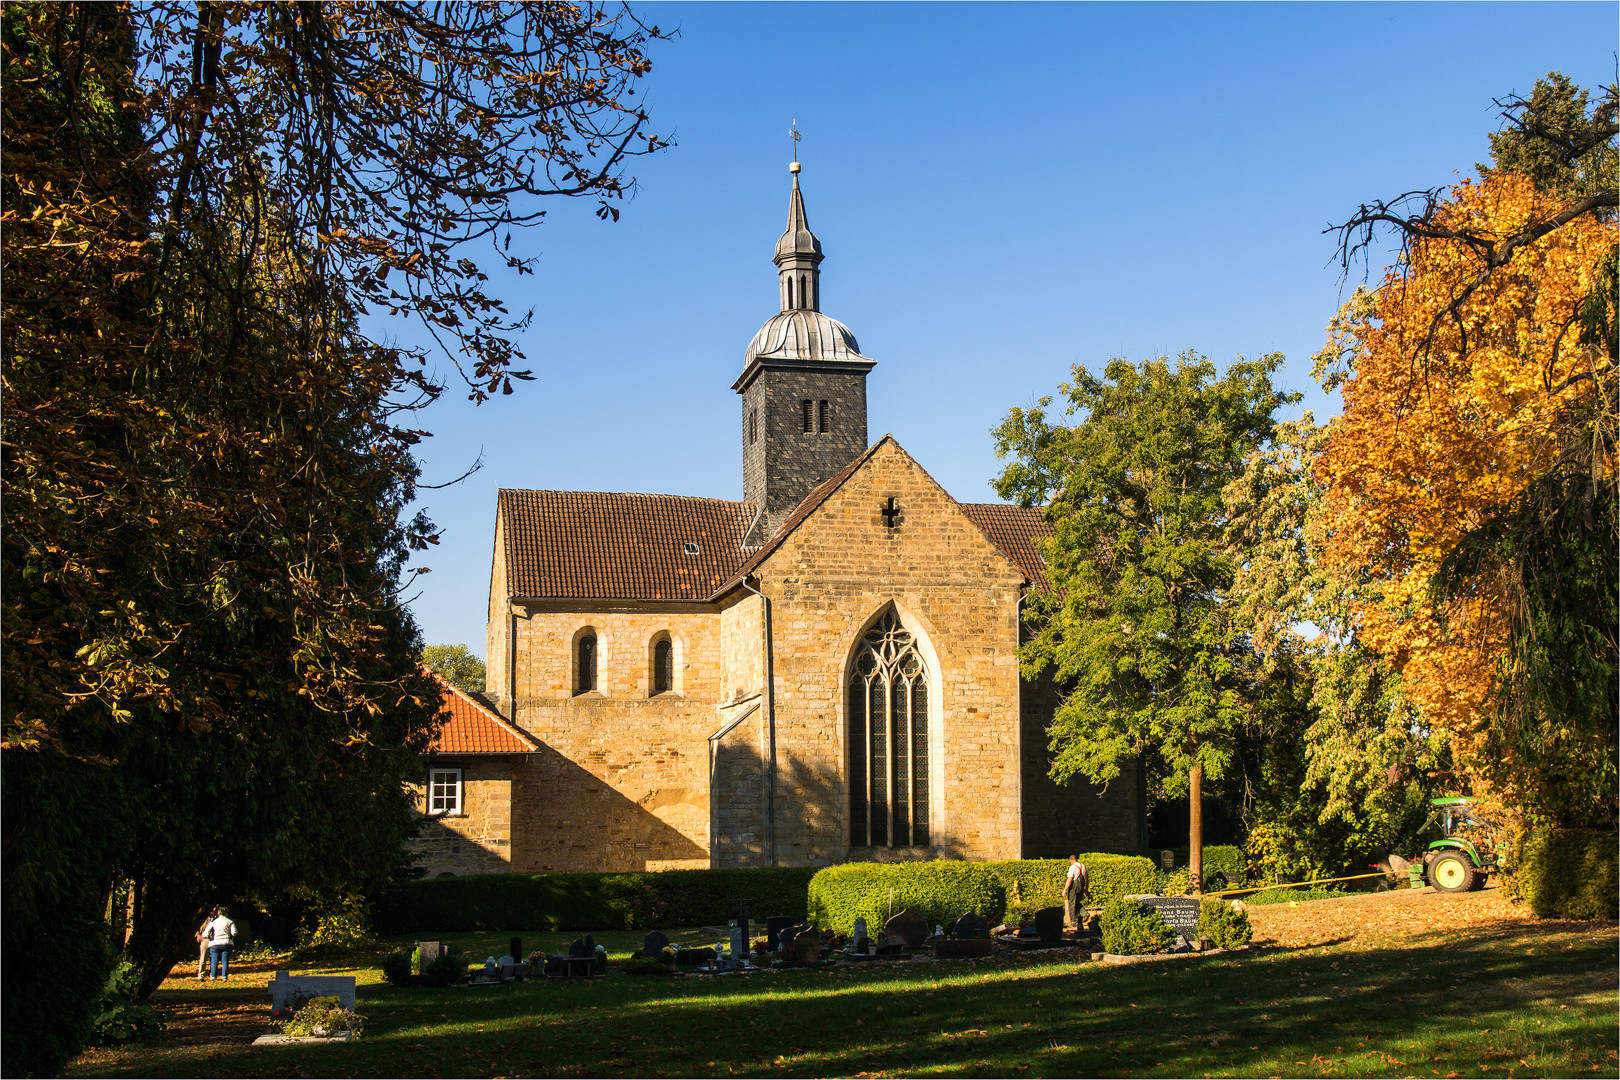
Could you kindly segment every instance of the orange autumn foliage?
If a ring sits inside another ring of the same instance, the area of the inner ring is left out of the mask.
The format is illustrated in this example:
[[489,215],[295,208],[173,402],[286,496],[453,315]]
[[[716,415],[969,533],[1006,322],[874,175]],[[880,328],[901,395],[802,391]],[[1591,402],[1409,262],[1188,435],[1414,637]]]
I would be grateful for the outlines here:
[[[1317,358],[1319,379],[1342,386],[1344,407],[1315,466],[1324,487],[1325,558],[1331,565],[1365,574],[1376,590],[1357,610],[1361,640],[1391,659],[1427,723],[1449,734],[1457,762],[1467,772],[1483,742],[1497,662],[1508,645],[1508,605],[1504,582],[1483,574],[1437,613],[1429,594],[1430,579],[1459,540],[1546,470],[1560,450],[1559,413],[1596,392],[1593,379],[1567,380],[1607,361],[1580,345],[1573,314],[1592,287],[1598,261],[1616,242],[1616,227],[1587,214],[1539,238],[1490,275],[1455,313],[1435,319],[1481,268],[1480,257],[1458,239],[1414,241],[1407,258],[1389,271],[1379,289],[1356,294],[1330,326],[1328,347]],[[1499,173],[1454,187],[1435,224],[1500,241],[1557,212],[1554,199],[1520,176]],[[1604,462],[1612,479],[1615,463],[1609,454]]]

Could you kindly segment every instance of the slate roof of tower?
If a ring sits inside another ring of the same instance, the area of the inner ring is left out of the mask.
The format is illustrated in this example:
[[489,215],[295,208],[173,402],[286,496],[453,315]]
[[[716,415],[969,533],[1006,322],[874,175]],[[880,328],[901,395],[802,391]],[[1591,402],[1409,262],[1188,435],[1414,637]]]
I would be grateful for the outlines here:
[[[502,489],[498,494],[498,512],[503,522],[508,594],[522,598],[680,600],[705,600],[733,575],[748,554],[741,545],[755,513],[754,503],[668,495]],[[687,543],[697,543],[698,554],[686,554]]]
[[999,504],[961,503],[960,508],[1005,555],[1022,570],[1029,582],[1044,588],[1048,583],[1043,561],[1036,548],[1035,541],[1052,535],[1053,529],[1044,521],[1042,508]]
[[532,752],[537,748],[535,742],[517,728],[503,720],[493,707],[481,698],[463,691],[435,672],[430,672],[445,692],[445,720],[429,752],[441,754],[499,754]]

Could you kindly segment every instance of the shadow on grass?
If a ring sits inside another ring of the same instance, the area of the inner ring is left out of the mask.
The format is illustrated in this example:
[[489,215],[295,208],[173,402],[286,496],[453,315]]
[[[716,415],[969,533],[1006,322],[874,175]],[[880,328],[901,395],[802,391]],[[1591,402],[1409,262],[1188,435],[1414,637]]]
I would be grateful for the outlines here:
[[1565,1075],[1612,1067],[1616,948],[1613,927],[1519,926],[1473,932],[1439,931],[1413,948],[1349,949],[1317,946],[1114,967],[1049,958],[1031,962],[903,963],[688,980],[619,976],[591,982],[553,981],[485,989],[402,990],[376,984],[359,990],[369,1033],[357,1044],[234,1051],[227,1057],[177,1053],[132,1058],[107,1074],[222,1075],[555,1075],[559,1076],[904,1074],[909,1075],[1399,1075],[1459,1072],[1474,1076],[1509,1063],[1522,1070]]

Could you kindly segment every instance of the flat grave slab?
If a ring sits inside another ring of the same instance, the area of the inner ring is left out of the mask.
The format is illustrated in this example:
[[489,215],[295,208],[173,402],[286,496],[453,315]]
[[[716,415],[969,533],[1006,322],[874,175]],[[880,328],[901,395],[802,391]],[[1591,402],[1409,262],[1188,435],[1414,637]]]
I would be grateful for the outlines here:
[[344,1042],[352,1041],[353,1035],[349,1032],[343,1032],[332,1036],[290,1036],[278,1034],[267,1034],[256,1037],[251,1045],[258,1046]]

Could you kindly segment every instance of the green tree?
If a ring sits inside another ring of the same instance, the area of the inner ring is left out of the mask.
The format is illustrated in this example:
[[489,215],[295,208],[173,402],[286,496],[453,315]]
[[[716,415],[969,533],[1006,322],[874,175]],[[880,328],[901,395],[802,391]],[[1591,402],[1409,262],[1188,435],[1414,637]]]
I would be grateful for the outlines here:
[[422,661],[459,688],[470,693],[482,693],[485,688],[486,668],[483,660],[469,652],[466,644],[436,644],[426,646],[422,652]]
[[1156,753],[1167,771],[1167,791],[1190,794],[1193,879],[1201,878],[1201,792],[1204,776],[1221,777],[1231,764],[1235,733],[1248,722],[1254,687],[1249,632],[1232,617],[1230,592],[1240,561],[1231,546],[1222,491],[1241,474],[1249,454],[1272,439],[1275,409],[1298,398],[1274,389],[1270,378],[1283,360],[1279,354],[1232,365],[1221,379],[1207,359],[1184,353],[1173,366],[1164,357],[1137,365],[1122,359],[1111,360],[1100,379],[1080,366],[1061,388],[1073,426],[1048,421],[1046,398],[1035,409],[1014,409],[995,431],[998,456],[1013,458],[995,484],[1000,495],[1026,505],[1043,505],[1055,535],[1042,545],[1051,587],[1033,596],[1026,609],[1035,632],[1022,651],[1022,667],[1029,678],[1051,668],[1065,695],[1051,722],[1052,776],[1061,782],[1079,774],[1098,784],[1118,776],[1121,760]]

